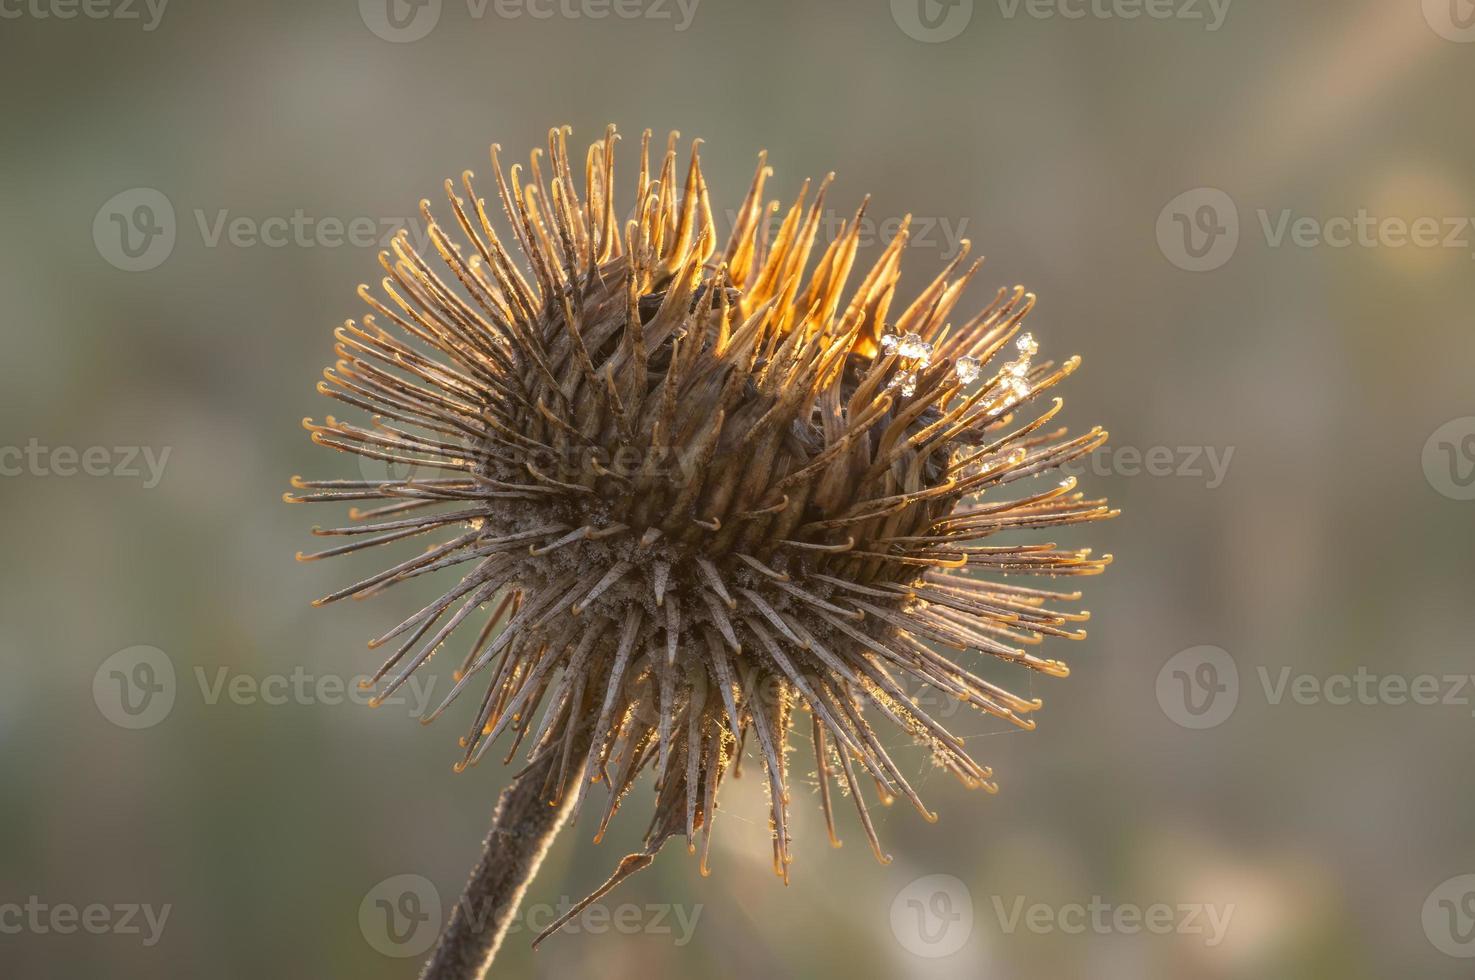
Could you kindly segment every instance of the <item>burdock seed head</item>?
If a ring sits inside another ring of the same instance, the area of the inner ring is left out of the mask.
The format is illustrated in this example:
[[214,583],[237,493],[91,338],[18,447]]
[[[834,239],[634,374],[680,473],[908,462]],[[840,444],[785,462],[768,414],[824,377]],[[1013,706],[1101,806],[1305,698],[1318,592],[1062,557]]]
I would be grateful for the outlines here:
[[479,760],[500,737],[547,764],[546,800],[608,786],[600,834],[641,771],[654,770],[655,808],[643,859],[674,835],[701,846],[704,873],[720,782],[749,742],[767,771],[775,872],[787,878],[790,850],[788,744],[795,728],[812,739],[822,810],[833,840],[832,780],[855,802],[865,834],[883,862],[860,782],[870,778],[884,801],[899,795],[934,820],[882,742],[886,725],[904,730],[962,782],[992,791],[991,772],[914,699],[925,686],[1026,729],[1041,702],[1007,692],[969,669],[975,653],[1059,677],[1067,666],[1031,652],[1044,637],[1079,639],[1085,614],[1054,610],[1080,593],[1033,588],[1017,577],[1095,575],[1110,559],[1045,543],[982,544],[996,532],[1055,527],[1112,517],[1104,502],[1074,492],[1074,479],[1034,481],[1010,498],[1004,488],[1089,452],[1106,440],[1100,428],[1074,438],[1047,427],[1062,403],[1021,411],[1079,365],[1038,360],[1038,344],[1020,328],[1035,296],[1003,288],[983,311],[950,319],[977,266],[958,257],[909,304],[895,301],[906,223],[870,270],[853,275],[865,205],[814,258],[829,180],[803,190],[771,236],[763,157],[725,246],[718,242],[695,142],[684,179],[678,179],[676,133],[652,172],[645,133],[631,216],[622,222],[615,196],[613,127],[575,170],[560,128],[524,171],[490,161],[510,236],[500,235],[468,172],[444,185],[452,221],[442,226],[421,202],[431,248],[421,255],[402,234],[382,256],[381,294],[358,290],[372,311],[336,330],[338,358],[319,391],[374,416],[366,427],[331,418],[306,424],[314,442],[401,469],[379,479],[295,481],[289,501],[385,501],[342,526],[313,532],[347,542],[303,560],[336,556],[440,531],[447,539],[318,601],[364,596],[415,577],[453,568],[459,579],[441,596],[370,643],[393,650],[374,676],[378,700],[390,695],[475,616],[453,689],[431,718],[468,689],[479,700],[457,768]]

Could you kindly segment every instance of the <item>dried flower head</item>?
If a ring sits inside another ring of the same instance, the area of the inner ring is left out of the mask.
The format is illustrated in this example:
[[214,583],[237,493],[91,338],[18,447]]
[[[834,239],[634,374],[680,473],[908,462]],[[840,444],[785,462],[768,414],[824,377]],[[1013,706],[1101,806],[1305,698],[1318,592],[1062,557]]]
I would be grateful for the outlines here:
[[1035,298],[1018,287],[954,326],[948,319],[978,267],[957,258],[899,314],[894,303],[906,226],[848,294],[865,204],[812,263],[829,181],[804,189],[770,237],[763,157],[725,246],[719,246],[696,148],[679,183],[675,133],[655,173],[644,137],[632,219],[616,217],[613,128],[588,150],[580,180],[559,129],[526,172],[491,161],[511,239],[499,235],[469,172],[444,186],[455,224],[444,227],[421,205],[434,255],[420,255],[402,234],[383,255],[382,297],[359,288],[372,312],[343,326],[320,392],[374,415],[371,425],[307,421],[314,442],[407,471],[363,480],[295,481],[290,501],[386,501],[321,534],[348,542],[303,560],[346,554],[443,530],[451,537],[318,601],[375,594],[398,582],[454,567],[460,579],[443,595],[370,642],[394,650],[373,677],[379,700],[395,691],[475,614],[488,610],[435,717],[468,688],[480,695],[457,768],[476,761],[503,735],[551,765],[546,800],[607,784],[600,834],[642,770],[654,769],[655,813],[638,866],[674,835],[707,852],[720,784],[751,734],[769,783],[774,869],[785,878],[790,860],[790,729],[809,728],[822,808],[833,840],[832,781],[853,800],[871,846],[884,862],[859,782],[868,775],[884,800],[900,795],[934,819],[882,742],[878,723],[902,728],[964,783],[992,790],[991,772],[915,700],[923,685],[1026,729],[1040,701],[1015,695],[969,669],[972,652],[1058,677],[1067,666],[1030,652],[1045,636],[1079,639],[1082,614],[1055,610],[1080,596],[1004,580],[1097,574],[1110,559],[1045,543],[982,545],[995,532],[1076,524],[1112,516],[1103,501],[1083,499],[1071,479],[1008,498],[1002,489],[1100,447],[1106,433],[1046,431],[1060,400],[1021,422],[1016,410],[1073,372],[1079,360],[1037,361],[1038,343],[1019,329]]

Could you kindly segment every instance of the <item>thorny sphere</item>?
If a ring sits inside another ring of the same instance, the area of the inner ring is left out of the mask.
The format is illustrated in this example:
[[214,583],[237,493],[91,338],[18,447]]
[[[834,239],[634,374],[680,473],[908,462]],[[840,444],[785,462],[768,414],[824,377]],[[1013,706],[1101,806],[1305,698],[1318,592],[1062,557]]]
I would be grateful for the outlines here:
[[774,870],[786,878],[790,855],[788,746],[794,731],[811,740],[821,808],[835,840],[832,784],[855,803],[865,835],[884,862],[864,795],[901,796],[935,820],[882,744],[880,728],[902,728],[963,783],[993,791],[992,774],[916,701],[927,687],[1026,729],[1041,702],[1012,694],[969,669],[977,654],[1060,677],[1067,667],[1030,651],[1046,637],[1080,638],[1085,613],[1055,610],[1080,594],[1021,585],[1018,577],[1098,574],[1111,559],[1046,543],[984,545],[991,534],[1099,520],[1115,513],[1057,479],[1033,480],[1011,499],[1003,489],[1096,449],[1107,436],[1046,431],[1060,400],[1029,415],[1020,410],[1079,365],[1034,361],[1039,345],[1020,329],[1034,296],[1001,288],[988,308],[956,323],[949,319],[979,262],[962,271],[962,253],[910,304],[895,299],[905,227],[870,270],[852,277],[865,204],[829,243],[818,242],[828,178],[808,202],[809,183],[772,233],[763,158],[725,246],[719,247],[697,147],[679,183],[676,133],[653,173],[645,133],[632,218],[616,217],[613,127],[576,172],[560,128],[524,171],[491,162],[511,239],[499,235],[469,171],[444,185],[453,224],[439,225],[422,202],[432,256],[401,235],[383,255],[382,295],[359,288],[372,312],[336,330],[338,359],[319,391],[374,416],[366,427],[334,419],[306,423],[314,441],[389,468],[379,479],[294,481],[295,501],[385,501],[320,534],[346,542],[303,560],[340,555],[438,532],[451,536],[317,602],[376,594],[401,581],[451,568],[459,578],[444,595],[370,642],[394,650],[374,676],[378,700],[392,693],[474,617],[453,690],[430,719],[468,689],[480,698],[457,768],[476,761],[501,737],[532,760],[558,754],[548,801],[606,784],[600,834],[642,770],[653,769],[656,800],[643,860],[674,835],[701,846],[704,874],[720,782],[751,741],[769,784]]

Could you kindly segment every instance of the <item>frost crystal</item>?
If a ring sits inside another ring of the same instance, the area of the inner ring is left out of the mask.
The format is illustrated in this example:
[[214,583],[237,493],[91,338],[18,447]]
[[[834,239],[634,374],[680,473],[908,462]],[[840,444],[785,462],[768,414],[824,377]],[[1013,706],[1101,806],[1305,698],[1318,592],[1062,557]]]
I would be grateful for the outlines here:
[[898,347],[899,354],[905,358],[921,360],[924,367],[930,360],[932,349],[932,345],[923,341],[917,333],[909,333],[902,338]]

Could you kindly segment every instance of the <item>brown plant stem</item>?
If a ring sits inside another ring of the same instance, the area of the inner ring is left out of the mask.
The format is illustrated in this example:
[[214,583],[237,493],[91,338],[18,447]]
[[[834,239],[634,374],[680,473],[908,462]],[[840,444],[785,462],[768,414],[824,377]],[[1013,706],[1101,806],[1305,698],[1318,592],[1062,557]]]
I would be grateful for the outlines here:
[[[479,980],[487,976],[494,958],[526,890],[553,841],[570,813],[579,772],[572,771],[556,802],[550,804],[562,754],[553,750],[512,780],[501,793],[481,855],[433,953],[420,974],[420,980]],[[587,735],[584,749],[573,752],[577,759],[587,750]]]

